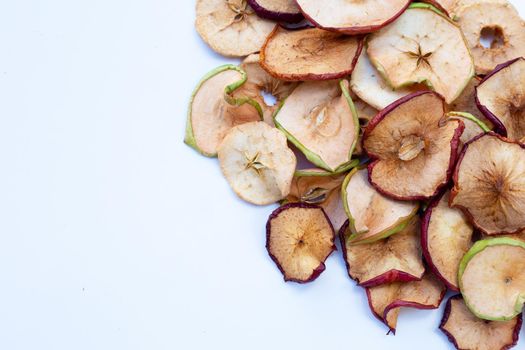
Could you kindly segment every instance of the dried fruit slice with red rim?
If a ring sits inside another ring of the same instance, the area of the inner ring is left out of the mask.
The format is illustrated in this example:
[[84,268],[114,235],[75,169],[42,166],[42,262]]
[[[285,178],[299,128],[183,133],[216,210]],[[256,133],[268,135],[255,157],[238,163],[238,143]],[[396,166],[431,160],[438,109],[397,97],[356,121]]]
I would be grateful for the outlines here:
[[323,1],[313,0],[296,0],[306,18],[307,18],[318,27],[328,30],[342,32],[348,34],[357,34],[368,33],[379,29],[390,23],[400,16],[409,5],[411,1],[403,0],[389,0],[388,2],[383,0],[327,0]]
[[450,201],[451,206],[461,208],[467,215],[476,227],[488,235],[517,233],[525,228],[525,146],[508,140],[494,133],[490,132],[476,137],[465,146],[458,161],[454,175],[454,186],[452,190]]
[[324,262],[335,249],[334,240],[335,233],[331,224],[323,209],[315,205],[300,203],[292,203],[281,207],[272,213],[268,220],[267,227],[267,241],[266,246],[270,256],[284,275],[285,280],[301,283],[313,282],[325,269]]
[[288,148],[286,138],[283,133],[263,122],[252,122],[237,126],[230,130],[219,147],[218,156],[222,172],[236,194],[246,201],[258,205],[268,205],[285,198],[289,193],[292,180],[296,165],[296,158],[292,150]]
[[512,140],[525,141],[525,58],[518,58],[498,66],[491,74],[487,75],[477,88],[477,93],[476,97],[479,108],[483,113],[496,127],[497,131],[507,136]]
[[440,13],[427,4],[414,4],[395,22],[375,33],[369,38],[367,53],[372,63],[384,77],[390,86],[397,89],[413,83],[424,83],[443,96],[449,104],[457,98],[474,75],[474,66],[472,58],[461,31],[451,20]]
[[485,350],[504,350],[512,348],[517,344],[522,324],[522,316],[520,315],[513,320],[501,322],[481,320],[472,314],[465,304],[460,294],[452,297],[448,300],[440,327],[441,331],[447,336],[450,341],[458,349]]
[[336,171],[346,166],[351,160],[352,154],[359,136],[359,123],[356,111],[349,93],[347,80],[342,81],[308,82],[299,85],[286,100],[277,112],[274,118],[275,125],[286,134],[289,140],[315,165],[329,171]]
[[440,305],[446,292],[445,286],[436,278],[431,273],[426,273],[421,281],[405,282],[400,282],[382,285],[366,289],[369,305],[375,316],[389,327],[395,334],[399,312],[401,307],[407,307],[419,309],[437,309]]
[[437,194],[440,188],[449,182],[457,155],[459,140],[464,127],[461,121],[451,120],[442,126],[440,122],[445,113],[445,105],[442,97],[435,93],[429,91],[414,93],[397,101],[379,113],[370,123],[364,132],[363,141],[363,146],[365,150],[373,160],[369,167],[370,182],[382,193],[392,198],[403,200],[419,200],[432,197]]
[[246,0],[249,4],[257,14],[260,17],[269,19],[277,21],[281,21],[289,23],[297,23],[303,20],[304,18],[298,6],[294,0]]
[[259,17],[248,4],[246,0],[197,0],[196,7],[196,20],[195,25],[197,31],[201,37],[213,50],[222,55],[236,57],[246,56],[259,51],[269,33],[271,33],[275,26],[274,22]]
[[402,202],[393,200],[384,196],[371,186],[368,180],[368,174],[367,169],[356,168],[349,173],[342,186],[342,193],[343,203],[349,219],[349,228],[351,235],[346,237],[348,244],[369,243],[388,237],[401,231],[409,224],[412,218],[416,215],[418,208],[418,203],[414,202]]
[[213,70],[204,77],[193,92],[189,108],[186,130],[185,143],[205,156],[216,157],[217,149],[225,135],[233,126],[248,122],[261,120],[262,112],[258,103],[254,100],[245,97],[239,90],[245,83],[247,78],[245,72],[237,66],[229,65],[224,65]]
[[461,6],[457,11],[455,17],[465,36],[474,59],[477,74],[485,74],[494,69],[497,65],[520,56],[525,56],[525,22],[521,19],[519,14],[513,6],[507,1],[503,2],[495,1],[480,1],[473,4]]
[[461,262],[458,276],[461,292],[467,306],[472,313],[481,319],[495,321],[505,321],[510,320],[522,313],[525,302],[525,242],[506,237],[478,240],[465,256]]
[[423,218],[421,242],[424,255],[433,272],[452,290],[459,291],[458,279],[457,279],[460,262],[464,256],[473,244],[473,238],[474,230],[467,220],[463,213],[458,209],[450,208],[448,204],[450,191],[446,191],[441,195],[434,199],[428,207]]
[[260,57],[262,67],[272,75],[280,79],[294,81],[317,80],[325,80],[341,78],[347,76],[352,72],[362,47],[362,38],[342,35],[315,28],[310,28],[299,30],[289,30],[278,25],[273,32],[269,35],[261,51]]
[[410,281],[421,280],[425,272],[425,268],[423,264],[420,241],[420,220],[416,217],[410,221],[407,227],[398,233],[382,240],[370,244],[354,245],[347,239],[351,234],[348,220],[342,228],[339,233],[342,248],[348,272],[350,277],[358,282],[361,287],[373,287],[382,284],[396,282],[406,282]]

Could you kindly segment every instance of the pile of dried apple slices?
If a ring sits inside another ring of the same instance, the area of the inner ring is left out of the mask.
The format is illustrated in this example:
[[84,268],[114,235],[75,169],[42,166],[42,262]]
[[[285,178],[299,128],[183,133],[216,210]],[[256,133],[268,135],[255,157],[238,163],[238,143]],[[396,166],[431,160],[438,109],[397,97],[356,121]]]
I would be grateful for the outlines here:
[[242,58],[241,63],[219,66],[203,77],[192,94],[187,119],[185,142],[204,156],[217,157],[225,179],[240,198],[255,205],[280,205],[269,217],[266,228],[266,249],[287,282],[312,283],[326,268],[325,263],[339,243],[348,274],[366,294],[371,312],[395,334],[402,308],[437,309],[448,291],[460,293],[448,299],[440,328],[457,349],[480,350],[505,350],[517,345],[525,300],[525,57],[525,23],[507,0],[430,0],[418,3],[407,0],[382,1],[378,0],[196,0],[196,31],[213,50],[225,56]]

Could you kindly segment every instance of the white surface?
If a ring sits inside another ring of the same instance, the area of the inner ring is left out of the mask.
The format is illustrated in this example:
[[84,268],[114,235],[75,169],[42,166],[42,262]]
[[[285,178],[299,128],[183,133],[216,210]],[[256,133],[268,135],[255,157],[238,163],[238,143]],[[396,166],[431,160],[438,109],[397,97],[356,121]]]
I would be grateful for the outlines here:
[[255,208],[236,199],[221,176],[216,161],[201,157],[182,143],[187,102],[194,85],[204,73],[227,60],[214,55],[201,42],[193,28],[193,0],[141,0],[4,0],[0,5],[0,282],[0,350],[169,349],[232,349],[448,349],[452,348],[437,329],[442,311],[405,311],[401,314],[397,336],[386,336],[387,329],[370,314],[363,291],[347,278],[340,252],[330,256],[326,271],[315,283],[305,286],[286,284],[265,251],[265,221],[272,208]]

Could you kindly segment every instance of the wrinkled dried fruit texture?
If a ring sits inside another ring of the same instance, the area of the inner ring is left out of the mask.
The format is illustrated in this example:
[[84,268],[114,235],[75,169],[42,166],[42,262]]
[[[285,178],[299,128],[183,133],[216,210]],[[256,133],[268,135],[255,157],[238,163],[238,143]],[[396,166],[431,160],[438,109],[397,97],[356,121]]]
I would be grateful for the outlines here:
[[364,149],[373,157],[377,159],[371,166],[371,180],[376,187],[396,198],[408,199],[413,198],[425,198],[433,196],[439,187],[448,182],[450,169],[453,164],[458,140],[462,127],[458,121],[451,120],[440,128],[439,123],[445,112],[443,100],[437,95],[429,92],[411,98],[387,112],[381,120],[367,129],[364,136]]
[[[260,65],[260,61],[259,54],[254,54],[249,56],[242,62],[240,66],[247,74],[247,82],[239,89],[238,94],[242,94],[255,100],[256,100],[263,109],[264,117],[264,121],[273,126],[273,114],[282,101],[288,97],[297,86],[297,83],[293,82],[287,82],[273,77],[264,70]],[[269,94],[275,98],[275,104],[270,104],[265,100],[263,95],[264,93]]]
[[[327,81],[325,82],[306,82],[297,87],[287,99],[275,118],[275,122],[292,136],[295,140],[291,140],[308,158],[317,165],[331,171],[348,162],[351,157],[352,148],[355,144],[357,135],[358,127],[351,108],[350,103],[342,92],[338,81]],[[312,158],[311,154],[315,155],[325,164],[320,164]]]
[[485,1],[466,6],[462,6],[457,13],[458,23],[463,31],[466,38],[475,62],[476,70],[477,74],[485,74],[494,69],[497,65],[520,56],[525,56],[525,22],[520,18],[519,14],[513,6],[509,2],[502,3],[489,1]]
[[357,171],[352,175],[345,188],[346,198],[343,198],[346,202],[349,217],[353,220],[354,229],[360,236],[353,243],[370,239],[376,237],[379,239],[384,237],[414,216],[418,208],[418,204],[414,202],[402,202],[393,200],[384,196],[371,186],[368,180],[368,174],[367,169],[363,169]]
[[493,134],[488,134],[469,144],[460,163],[458,163],[454,180],[455,184],[451,200],[451,205],[463,208],[472,218],[473,223],[486,234],[515,233],[525,228],[525,150],[520,145],[506,141]]
[[459,265],[463,257],[472,246],[473,228],[469,223],[464,215],[460,210],[448,207],[449,197],[449,192],[447,192],[439,201],[438,205],[432,209],[426,234],[426,247],[422,248],[427,250],[429,259],[428,263],[431,264],[448,284],[458,290],[459,288],[458,277]]
[[321,208],[296,206],[286,206],[277,211],[278,215],[272,215],[269,220],[267,248],[274,261],[278,264],[287,281],[308,282],[324,270],[324,262],[334,249],[334,230]]
[[352,98],[354,102],[354,104],[358,117],[360,125],[359,139],[354,150],[353,154],[358,156],[363,154],[364,152],[362,148],[362,137],[364,130],[367,126],[371,119],[377,115],[379,111],[373,107],[369,105],[354,94],[352,94]]
[[300,10],[297,4],[294,0],[256,0],[257,4],[266,10],[271,11],[277,13],[299,13]]
[[225,56],[231,56],[238,57],[245,56],[260,50],[266,38],[274,28],[275,23],[258,17],[247,3],[246,0],[197,0],[196,7],[196,21],[195,25],[199,34],[206,43],[215,51]]
[[471,313],[460,296],[450,298],[447,304],[444,317],[440,329],[448,336],[449,340],[455,344],[456,348],[460,349],[477,350],[503,350],[511,348],[517,343],[522,321],[521,316],[509,321],[502,322],[481,320]]
[[248,202],[258,205],[267,205],[282,199],[288,195],[296,165],[296,159],[294,153],[288,148],[286,137],[278,130],[271,127],[263,122],[255,122],[241,125],[234,128],[228,133],[219,147],[218,156],[222,172],[237,195]]
[[493,319],[509,318],[519,313],[516,309],[518,305],[522,305],[525,298],[525,248],[520,246],[504,245],[489,246],[471,258],[461,277],[461,291],[470,309],[475,311],[478,315]]
[[421,279],[425,271],[422,259],[420,240],[420,224],[419,219],[413,218],[407,227],[398,233],[387,238],[370,244],[352,245],[349,241],[345,239],[346,259],[350,277],[355,280],[361,285],[369,287],[381,284],[399,281],[417,280]]
[[432,86],[434,90],[444,96],[448,104],[453,102],[461,93],[474,74],[473,62],[460,29],[448,19],[429,9],[414,8],[406,11],[398,20],[377,32],[373,34],[368,42],[368,54],[374,66],[380,70],[393,88],[399,88],[411,83],[426,82]]
[[420,309],[434,309],[439,307],[446,291],[446,287],[431,274],[426,273],[421,281],[405,282],[400,282],[382,285],[367,289],[368,299],[371,308],[375,315],[379,318],[392,330],[396,330],[400,307],[410,307]]
[[334,79],[346,76],[352,72],[357,54],[360,48],[360,38],[347,36],[314,28],[299,30],[289,30],[277,26],[275,30],[269,37],[261,52],[261,65],[273,76],[286,80],[321,80]]
[[366,33],[378,28],[399,16],[411,1],[403,0],[328,0],[323,1],[315,0],[297,0],[298,4],[307,18],[321,27],[334,29],[351,34],[362,33]]
[[[226,102],[224,97],[225,89],[228,85],[238,82],[242,79],[241,73],[235,70],[224,70],[203,82],[196,93],[192,101],[190,120],[197,148],[207,155],[215,155],[219,145],[228,131],[234,126],[248,122],[260,120],[260,116],[255,108],[248,104],[237,107],[231,105]],[[239,96],[239,92],[235,92],[233,96]]]
[[350,84],[353,92],[361,99],[375,108],[380,110],[386,107],[395,101],[413,92],[428,89],[426,86],[419,84],[412,85],[407,87],[403,87],[395,90],[390,86],[372,64],[369,59],[366,50],[362,50],[361,54],[351,76]]
[[500,120],[507,130],[507,135],[510,139],[525,142],[525,59],[522,58],[501,69],[487,79],[478,87],[477,94],[480,105],[484,107]]

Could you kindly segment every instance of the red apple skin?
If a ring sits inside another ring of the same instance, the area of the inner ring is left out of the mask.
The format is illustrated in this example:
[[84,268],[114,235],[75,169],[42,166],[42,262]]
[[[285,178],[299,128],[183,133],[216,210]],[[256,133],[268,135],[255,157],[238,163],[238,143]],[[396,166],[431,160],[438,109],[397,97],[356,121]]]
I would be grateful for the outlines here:
[[[448,321],[451,311],[451,304],[452,300],[464,299],[460,293],[449,298],[446,305],[443,318],[440,324],[439,328],[447,337],[450,342],[454,345],[457,350],[463,350],[460,349],[454,336],[447,331],[444,327]],[[507,350],[512,348],[516,346],[518,342],[519,338],[519,334],[522,326],[522,314],[518,315],[518,321],[513,334],[513,343],[508,345],[500,350]]]
[[480,134],[468,142],[464,145],[462,150],[457,161],[453,176],[453,181],[454,185],[451,190],[450,194],[449,203],[449,207],[460,208],[467,218],[467,219],[477,230],[486,235],[493,237],[501,235],[508,235],[517,234],[523,230],[517,230],[513,232],[503,232],[493,233],[489,235],[486,230],[485,230],[476,224],[472,215],[465,207],[458,205],[452,206],[453,201],[458,192],[456,186],[458,179],[460,166],[467,151],[469,147],[472,143],[485,136],[490,135],[494,136],[505,142],[512,143],[519,145],[521,148],[525,149],[525,145],[517,141],[510,140],[504,137],[497,133],[492,131]]
[[284,22],[293,24],[301,21],[305,18],[301,12],[297,13],[290,13],[270,11],[259,4],[257,0],[247,0],[248,3],[259,17],[268,19],[280,22]]
[[381,29],[389,24],[393,22],[404,13],[406,9],[411,5],[411,1],[407,1],[407,4],[394,16],[383,23],[379,25],[374,25],[355,27],[338,28],[328,27],[324,27],[322,26],[306,13],[305,13],[301,7],[297,2],[297,4],[301,10],[305,18],[307,19],[317,27],[328,31],[337,32],[343,33],[349,35],[355,35],[366,34],[377,31]]
[[[433,194],[429,196],[397,196],[385,191],[376,184],[372,178],[372,174],[376,165],[381,161],[378,156],[368,152],[367,153],[371,160],[370,164],[368,166],[368,173],[369,181],[377,191],[386,196],[395,200],[404,201],[423,201],[431,199],[441,192],[443,188],[447,186],[451,179],[453,174],[461,143],[460,138],[465,128],[464,123],[460,121],[459,125],[456,129],[453,137],[450,143],[451,153],[445,180],[438,186]],[[408,95],[392,103],[377,114],[369,123],[365,130],[361,140],[363,149],[366,151],[364,147],[364,142],[368,136],[379,123],[390,113],[400,105],[409,101],[412,99],[425,94],[433,94],[437,96],[445,103],[443,97],[439,94],[433,91],[419,91]]]
[[[396,282],[406,282],[417,281],[421,280],[421,278],[402,271],[397,270],[393,269],[382,274],[372,279],[362,283],[358,280],[354,280],[358,283],[358,285],[364,288],[369,288],[384,284]],[[345,239],[345,232],[350,224],[348,219],[343,225],[339,231],[339,238],[343,255],[344,261],[348,272],[348,276],[353,279],[350,273],[350,265],[347,259],[347,253],[345,248],[346,244]]]
[[[276,265],[284,277],[285,282],[293,282],[301,284],[304,284],[312,282],[316,280],[326,268],[325,263],[324,263],[329,256],[330,256],[332,252],[337,250],[335,243],[336,236],[335,231],[329,218],[325,212],[322,208],[316,205],[298,202],[284,205],[276,209],[270,216],[267,222],[266,229],[266,248],[270,257]],[[307,279],[303,280],[296,279],[292,278],[288,278],[285,271],[277,259],[272,253],[269,245],[271,233],[271,224],[272,220],[276,218],[282,211],[289,209],[290,208],[321,209],[330,226],[333,233],[333,244],[331,253],[327,255],[325,261],[322,261],[316,269],[312,273]]]
[[507,132],[506,128],[496,115],[493,114],[486,106],[482,104],[478,97],[477,91],[480,86],[485,82],[496,74],[503,69],[509,66],[519,60],[524,58],[519,57],[514,59],[513,59],[504,63],[497,65],[495,69],[491,72],[485,76],[476,88],[475,100],[478,108],[482,113],[494,126],[494,132],[495,132],[507,138]]

